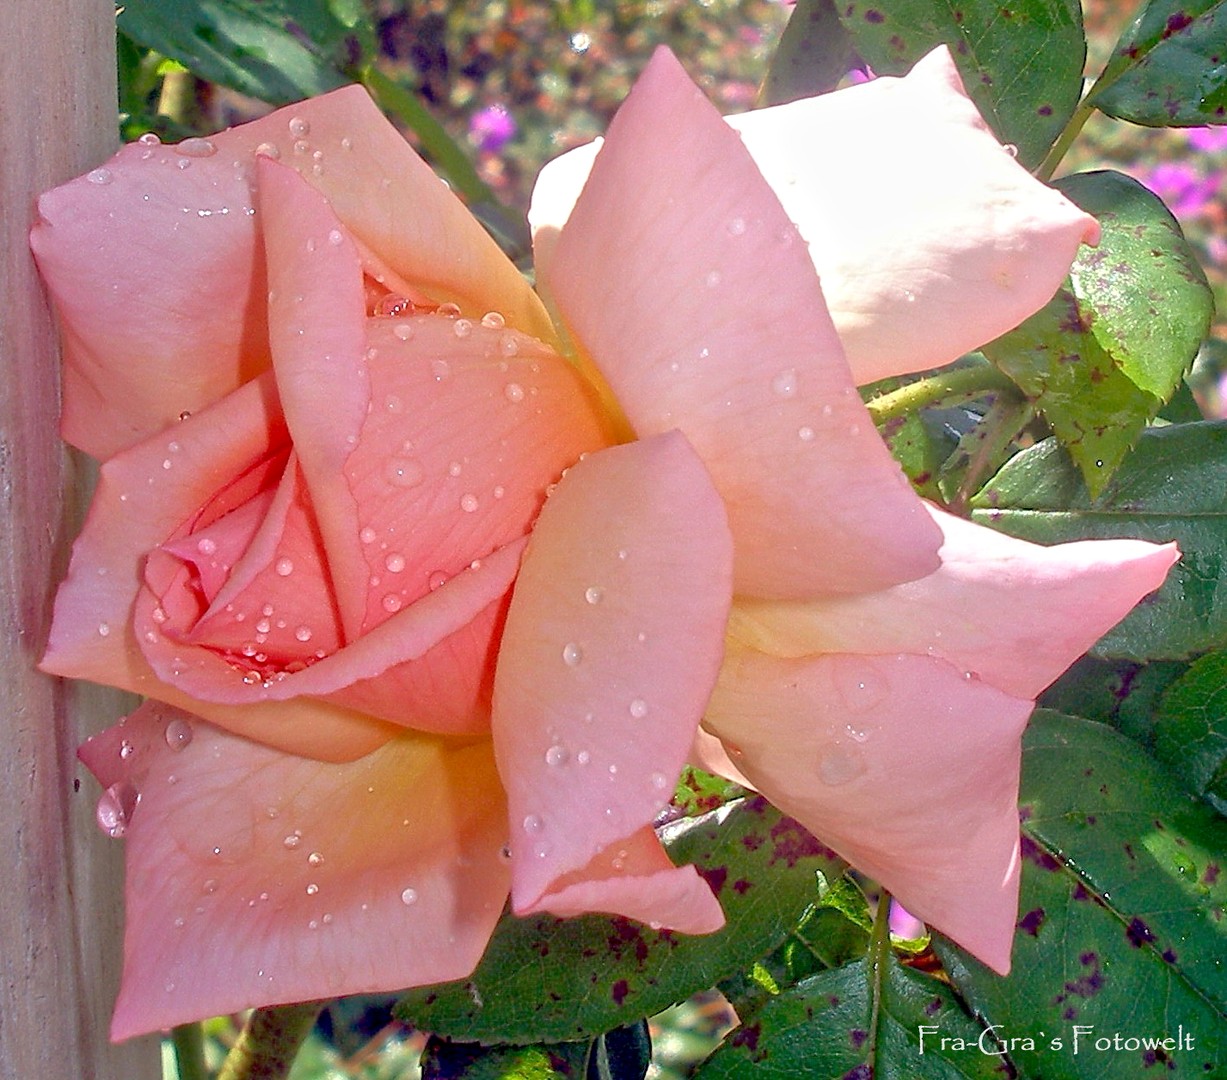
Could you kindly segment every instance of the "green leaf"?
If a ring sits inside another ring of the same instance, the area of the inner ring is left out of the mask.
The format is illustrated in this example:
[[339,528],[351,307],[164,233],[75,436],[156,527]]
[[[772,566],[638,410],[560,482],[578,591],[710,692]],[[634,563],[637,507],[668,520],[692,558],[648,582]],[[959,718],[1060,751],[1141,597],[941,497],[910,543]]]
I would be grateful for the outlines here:
[[901,74],[940,43],[949,44],[969,94],[1001,141],[1017,146],[1019,159],[1028,169],[1037,165],[1068,122],[1080,98],[1086,50],[1079,0],[940,0],[847,0],[838,9],[855,47],[877,74]]
[[[736,1029],[695,1074],[695,1080],[739,1080],[748,1076],[786,1080],[798,1077],[814,1080],[872,1076],[877,1080],[913,1080],[999,1077],[1006,1075],[999,1047],[963,1010],[947,985],[901,964],[888,952],[876,968],[866,959],[815,975],[767,1002],[749,1022]],[[943,1048],[933,1034],[945,1035],[950,1042]],[[955,1039],[965,1044],[960,1050],[952,1048]],[[979,1050],[982,1036],[988,1052]],[[925,1035],[923,1054],[920,1040]]]
[[653,930],[625,919],[591,916],[562,920],[544,916],[502,919],[479,967],[468,980],[408,991],[396,1014],[420,1028],[460,1038],[509,1043],[591,1037],[660,1010],[745,968],[783,942],[818,897],[818,875],[835,880],[847,866],[793,820],[784,817],[757,796],[704,815],[667,825],[661,834],[675,863],[696,863],[721,901],[729,924],[714,935],[689,936]]
[[1093,494],[1101,490],[1141,431],[1180,384],[1207,333],[1213,313],[1213,295],[1191,249],[1161,199],[1133,180],[1115,172],[1096,172],[1068,177],[1056,184],[1066,196],[1099,219],[1103,234],[1097,249],[1082,248],[1073,265],[1068,283],[1044,309],[987,347],[983,351],[1033,399],[1081,469]]
[[775,105],[831,91],[859,60],[850,37],[840,21],[833,0],[798,0],[772,59],[760,96],[762,105]]
[[1089,655],[1080,659],[1040,696],[1038,703],[1041,707],[1106,723],[1149,749],[1153,748],[1155,723],[1160,695],[1188,670],[1188,664],[1180,661],[1155,661],[1144,663],[1126,660],[1102,660]]
[[1093,500],[1067,454],[1051,438],[1013,457],[972,501],[972,519],[1024,539],[1047,543],[1089,538],[1131,537],[1158,542],[1176,540],[1183,554],[1161,587],[1096,644],[1093,655],[1136,660],[1183,659],[1207,650],[1227,648],[1227,422],[1220,421],[1149,428],[1102,494]]
[[376,52],[368,18],[350,2],[333,5],[324,0],[126,0],[117,17],[118,29],[140,44],[179,61],[192,72],[208,80],[270,103],[284,104],[329,91],[354,80],[345,73],[356,69],[363,56]]
[[[1006,1036],[1033,1038],[1034,1049],[1013,1045],[1010,1055],[1023,1076],[1133,1080],[1149,1075],[1212,1076],[1227,1065],[1227,968],[1223,963],[1227,912],[1227,876],[1221,872],[1227,844],[1227,824],[1180,789],[1171,777],[1131,741],[1101,724],[1040,710],[1025,735],[1022,784],[1023,882],[1012,975],[1001,978],[935,934],[935,943],[951,977],[972,1008]],[[1094,1038],[1125,1039],[1192,1038],[1179,1049],[1126,1044],[1095,1050]],[[1082,1034],[1078,1054],[1072,1051],[1075,1025],[1093,1030]]]
[[1227,7],[1222,0],[1151,0],[1122,36],[1105,71],[1088,96],[1088,102],[1111,116],[1149,126],[1194,126],[1227,122]]
[[1193,792],[1204,797],[1221,813],[1227,814],[1227,652],[1217,652],[1200,658],[1163,696],[1155,725],[1155,754],[1187,782]]
[[585,1080],[590,1047],[587,1042],[577,1042],[524,1046],[507,1046],[485,1047],[475,1043],[455,1042],[432,1036],[423,1051],[421,1062],[422,1080]]

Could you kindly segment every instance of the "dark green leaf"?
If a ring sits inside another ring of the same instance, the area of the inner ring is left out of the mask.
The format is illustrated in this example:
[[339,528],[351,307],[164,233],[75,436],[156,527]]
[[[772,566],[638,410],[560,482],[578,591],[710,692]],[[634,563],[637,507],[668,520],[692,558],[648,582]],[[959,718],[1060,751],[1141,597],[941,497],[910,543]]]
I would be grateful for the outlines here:
[[1149,126],[1193,126],[1227,122],[1227,7],[1222,0],[1152,0],[1122,36],[1098,85],[1092,91],[1087,100],[1109,115]]
[[984,352],[1034,400],[1081,469],[1093,494],[1101,490],[1143,428],[1180,384],[1208,330],[1214,307],[1212,292],[1176,222],[1159,198],[1135,181],[1115,172],[1098,172],[1067,177],[1057,185],[1069,198],[1100,220],[1103,235],[1097,248],[1082,248],[1072,268],[1069,282],[1046,307],[1013,331],[984,348]]
[[597,1037],[592,1044],[589,1056],[586,1080],[643,1080],[651,1064],[652,1047],[650,1034],[646,1019],[633,1024],[618,1028]]
[[[1212,1076],[1227,1065],[1227,977],[1222,944],[1227,908],[1227,875],[1222,874],[1227,824],[1180,789],[1171,777],[1131,741],[1101,724],[1040,710],[1024,738],[1023,787],[1023,886],[1011,977],[998,977],[951,944],[934,937],[948,972],[975,1011],[997,1027],[998,1035],[1033,1038],[1034,1049],[1013,1045],[1010,1054],[1024,1076],[1134,1080],[1147,1075]],[[1123,1039],[1192,1038],[1179,1049],[1127,1044],[1096,1050],[1094,1038]],[[1075,1025],[1093,1030],[1081,1034],[1079,1052],[1073,1053]]]
[[267,102],[281,105],[333,89],[355,80],[346,73],[355,70],[365,54],[374,50],[367,18],[357,18],[351,4],[335,7],[324,0],[129,0],[120,9],[117,22],[119,30],[140,44],[173,58],[203,78]]
[[1193,792],[1203,796],[1221,813],[1227,814],[1227,652],[1217,652],[1200,658],[1163,696],[1155,725],[1155,754],[1186,781]]
[[1153,748],[1155,722],[1160,695],[1188,669],[1188,663],[1177,661],[1155,661],[1143,663],[1127,660],[1105,660],[1086,655],[1077,662],[1040,696],[1038,704],[1042,707],[1106,723],[1148,748]]
[[1014,457],[972,501],[972,519],[1030,541],[1049,543],[1087,538],[1132,537],[1159,542],[1176,540],[1183,555],[1160,588],[1098,642],[1092,652],[1099,656],[1138,660],[1186,658],[1205,651],[1227,647],[1227,422],[1205,422],[1150,428],[1102,494],[1093,500],[1067,454],[1050,439]]
[[587,1042],[578,1042],[525,1046],[504,1046],[484,1047],[475,1043],[454,1042],[432,1036],[423,1051],[421,1062],[423,1080],[586,1080],[586,1069],[590,1048]]
[[942,42],[950,46],[968,92],[1001,141],[1017,146],[1019,160],[1030,169],[1038,164],[1065,126],[1080,99],[1086,49],[1078,0],[960,0],[849,0],[839,5],[840,15],[857,51],[878,74],[900,74]]
[[[965,1013],[946,985],[903,965],[888,953],[877,970],[866,959],[815,975],[767,1002],[749,1023],[743,1023],[699,1069],[695,1080],[737,1080],[749,1076],[774,1080],[856,1078],[883,1080],[914,1080],[1000,1077],[1009,1075],[995,1040]],[[954,1050],[954,1040],[960,1040],[964,1047]],[[921,1034],[926,1038],[921,1052]]]
[[720,899],[729,924],[712,936],[689,936],[653,930],[628,920],[595,916],[559,920],[546,916],[502,919],[480,965],[468,980],[407,992],[397,1014],[427,1031],[490,1042],[514,1042],[591,1037],[662,1009],[745,969],[783,942],[818,896],[818,875],[835,880],[847,866],[800,826],[755,796],[704,816],[673,823],[661,832],[674,862],[696,864]]
[[832,0],[798,0],[772,60],[760,96],[763,105],[775,105],[831,91],[858,61],[851,39],[841,23]]

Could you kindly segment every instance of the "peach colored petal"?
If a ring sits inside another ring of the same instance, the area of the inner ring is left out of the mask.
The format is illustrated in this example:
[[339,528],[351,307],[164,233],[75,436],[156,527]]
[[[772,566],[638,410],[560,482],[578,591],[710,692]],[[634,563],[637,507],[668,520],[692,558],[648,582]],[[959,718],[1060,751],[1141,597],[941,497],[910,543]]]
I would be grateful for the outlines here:
[[[722,506],[703,467],[684,438],[676,432],[599,452],[575,465],[548,502],[533,534],[508,615],[493,688],[495,753],[508,795],[513,857],[513,905],[520,912],[551,906],[541,897],[603,852],[626,846],[626,839],[651,821],[669,799],[718,669],[730,596],[731,544]],[[652,872],[628,889],[612,877],[588,876],[583,901],[607,912],[636,895],[635,917],[659,907],[658,923],[676,909],[680,877]]]
[[328,573],[347,641],[359,635],[365,614],[368,574],[359,539],[358,507],[344,475],[344,464],[355,446],[370,405],[370,383],[365,366],[365,296],[360,255],[323,197],[294,171],[264,156],[257,160],[258,189],[269,290],[269,332],[278,391],[326,552]]
[[620,843],[597,854],[586,867],[562,876],[536,904],[522,912],[546,911],[563,918],[594,912],[623,915],[658,928],[664,926],[689,934],[713,933],[725,924],[723,911],[707,883],[693,866],[674,867],[653,829],[646,825]]
[[63,432],[69,442],[103,458],[221,397],[268,366],[267,324],[254,175],[257,153],[277,156],[323,192],[350,233],[401,277],[439,301],[454,301],[476,318],[495,308],[516,328],[549,340],[553,330],[538,299],[482,227],[400,136],[360,87],[354,86],[301,103],[209,138],[171,146],[129,145],[99,169],[42,196],[31,243],[62,318],[66,364]]
[[942,930],[998,972],[1007,973],[1017,908],[1019,831],[1017,811],[1021,735],[1033,703],[1006,695],[939,659],[904,655],[870,658],[845,654],[786,661],[733,645],[704,724],[725,743],[735,764],[769,800],[886,888],[917,917]]
[[830,597],[798,604],[744,600],[735,605],[734,622],[738,636],[760,650],[783,657],[842,652],[888,654],[900,651],[939,657],[1016,697],[1033,699],[1150,592],[1157,588],[1180,555],[1174,544],[1157,545],[1135,540],[1090,540],[1044,547],[985,528],[930,507],[930,513],[945,535],[940,569],[926,578],[877,593],[854,597]]
[[606,379],[639,436],[680,428],[703,458],[726,504],[737,548],[737,591],[779,598],[864,590],[913,579],[935,568],[939,536],[876,433],[855,390],[803,243],[741,144],[669,53],[660,50],[621,108],[542,276],[568,328]]
[[150,704],[82,747],[81,756],[112,795],[124,796],[129,812],[122,827],[128,851],[124,976],[110,1034],[117,1039],[247,1007],[401,988],[464,977],[476,966],[505,902],[509,872],[499,853],[506,836],[505,809],[488,742],[456,743],[403,733],[367,757],[347,765],[327,765],[271,751],[171,709]]
[[604,446],[610,440],[590,392],[571,367],[541,343],[516,332],[428,314],[407,319],[371,318],[366,325],[369,348],[365,361],[371,405],[345,467],[345,479],[358,507],[359,539],[367,574],[364,633],[485,555],[526,534],[544,502],[546,489],[584,452]]
[[918,62],[906,78],[882,78],[830,94],[729,118],[806,241],[857,383],[942,365],[1013,328],[1049,300],[1064,278],[1081,243],[1097,243],[1099,229],[1095,219],[1034,178],[998,142],[967,97],[948,49],[944,45]]
[[[286,435],[268,378],[255,381],[207,410],[109,460],[102,468],[99,485],[84,529],[75,544],[67,578],[58,592],[47,651],[40,666],[47,672],[124,688],[191,710],[230,730],[298,754],[334,760],[354,759],[382,744],[391,735],[387,725],[343,708],[308,699],[292,703],[254,704],[236,708],[200,702],[159,679],[150,667],[138,642],[132,619],[148,553],[177,534],[190,534],[196,514],[206,523],[260,491],[270,458],[277,462],[277,448]],[[218,493],[218,476],[238,478]],[[254,488],[243,481],[255,477]]]

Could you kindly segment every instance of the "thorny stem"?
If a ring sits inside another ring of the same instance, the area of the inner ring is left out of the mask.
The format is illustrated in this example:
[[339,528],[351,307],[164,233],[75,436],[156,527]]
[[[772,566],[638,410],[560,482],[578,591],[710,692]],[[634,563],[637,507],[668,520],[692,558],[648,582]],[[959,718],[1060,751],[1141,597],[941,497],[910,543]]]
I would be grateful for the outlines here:
[[881,890],[869,946],[868,961],[869,966],[871,1013],[865,1059],[870,1062],[872,1069],[875,1059],[876,1045],[880,1021],[880,1008],[888,971],[891,949],[889,925],[889,912],[891,897],[885,890]]
[[318,1001],[255,1009],[249,1018],[237,1042],[227,1057],[218,1076],[218,1080],[284,1080],[288,1075],[298,1051],[310,1032],[324,1004]]
[[1034,414],[1034,403],[1016,396],[1003,396],[994,402],[975,431],[978,443],[968,456],[967,468],[957,491],[947,507],[950,511],[960,515],[965,512],[967,503],[1009,444],[1030,421]]
[[209,1075],[204,1056],[204,1043],[202,1026],[198,1022],[176,1026],[172,1031],[171,1037],[179,1080],[208,1080]]
[[1002,391],[1017,391],[1016,384],[987,362],[944,370],[907,384],[867,402],[867,408],[876,424],[880,425],[928,406],[971,400]]

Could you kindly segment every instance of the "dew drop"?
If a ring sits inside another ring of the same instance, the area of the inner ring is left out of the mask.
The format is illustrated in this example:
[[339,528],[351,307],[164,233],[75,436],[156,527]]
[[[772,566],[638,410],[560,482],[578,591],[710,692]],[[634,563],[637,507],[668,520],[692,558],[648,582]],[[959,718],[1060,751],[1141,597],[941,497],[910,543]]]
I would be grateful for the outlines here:
[[476,495],[470,493],[466,493],[461,497],[459,505],[462,510],[467,513],[475,512],[479,506],[479,501]]
[[122,739],[119,755],[122,760],[128,760],[134,755],[136,751],[134,746],[129,740]]
[[453,332],[457,338],[466,338],[470,336],[473,330],[473,324],[470,319],[457,318],[453,326]]
[[395,487],[410,488],[418,485],[424,480],[424,471],[421,465],[417,460],[408,458],[393,458],[387,464],[384,471],[384,476],[388,483]]
[[306,136],[310,131],[310,125],[308,121],[300,117],[292,117],[287,124],[291,135],[297,139]]
[[635,698],[630,703],[627,710],[633,719],[641,719],[645,717],[649,711],[647,703],[641,698]]
[[507,332],[500,338],[499,345],[500,354],[505,357],[512,357],[518,354],[519,349],[519,345],[515,336]]
[[137,141],[140,144],[146,146],[158,146],[162,143],[160,138],[155,132],[146,132],[139,137]]
[[572,667],[578,666],[581,663],[583,656],[582,648],[576,643],[572,642],[568,642],[563,648],[562,653],[563,662]]
[[300,830],[295,830],[290,834],[286,835],[283,840],[283,845],[286,849],[291,850],[296,849],[300,844],[302,839]]
[[305,889],[306,895],[316,895],[319,891],[319,886],[314,883],[309,883]]
[[418,897],[416,890],[410,887],[404,889],[400,895],[401,902],[406,906],[410,906],[414,904]]
[[591,586],[585,590],[585,599],[588,604],[593,605],[600,603],[604,594],[603,589],[596,586]]
[[797,394],[797,373],[795,369],[790,368],[777,373],[772,380],[771,386],[774,393],[782,397],[791,398]]
[[284,557],[277,561],[275,565],[275,572],[280,576],[285,577],[290,575],[293,571],[294,565],[291,559]]
[[164,737],[167,744],[172,751],[181,751],[191,743],[193,736],[193,729],[187,722],[176,717],[168,723],[164,732]]
[[798,429],[798,438],[804,442],[809,442],[813,440],[815,435],[814,428],[807,426],[803,426]]
[[851,740],[859,744],[865,743],[869,737],[868,729],[858,728],[851,724],[845,725],[845,732]]
[[215,554],[217,550],[217,545],[215,541],[209,538],[202,538],[197,543],[197,549],[200,554],[207,556]]
[[317,867],[323,864],[324,860],[322,853],[315,851],[308,854],[308,862],[310,866]]
[[720,271],[716,270],[711,270],[706,274],[705,281],[708,288],[714,288],[720,285],[723,279]]
[[304,643],[310,641],[312,634],[311,628],[305,625],[301,625],[295,629],[295,638],[299,641]]
[[377,531],[368,525],[360,531],[359,537],[362,542],[367,544],[372,543],[377,539]]
[[428,586],[432,592],[443,586],[449,579],[449,575],[445,572],[441,570],[436,570],[429,575],[428,582]]
[[99,828],[110,837],[117,838],[124,836],[139,797],[135,788],[124,780],[108,787],[100,797],[96,809],[96,821]]
[[403,315],[410,315],[414,313],[414,305],[410,299],[402,295],[394,293],[388,293],[379,299],[374,308],[374,315],[382,317],[393,317]]
[[520,384],[512,382],[507,384],[504,389],[504,395],[511,403],[518,403],[524,401],[525,393],[523,388]]
[[744,218],[736,217],[729,221],[727,228],[729,235],[736,237],[744,234],[746,230],[746,223]]
[[461,313],[460,306],[452,302],[446,302],[439,305],[436,310],[436,314],[445,318],[454,319],[459,317]]
[[113,175],[110,170],[104,167],[100,167],[94,169],[87,174],[87,180],[92,183],[98,185],[106,185],[111,183],[113,179]]
[[328,234],[328,241],[331,246],[339,246],[344,242],[344,237],[340,230],[332,229]]
[[98,626],[98,632],[99,636],[104,637],[108,636],[110,634],[111,628],[109,624],[105,622],[101,622]]
[[543,821],[537,814],[529,814],[523,820],[522,825],[524,832],[532,834],[539,833],[543,828]]
[[840,700],[851,713],[863,713],[881,703],[888,694],[888,686],[880,671],[867,659],[840,663],[834,674],[835,687]]
[[561,767],[567,764],[570,758],[570,755],[566,748],[560,745],[554,745],[547,750],[545,756],[545,761],[548,766],[553,767]]
[[202,892],[208,895],[212,895],[216,892],[218,885],[216,879],[209,878],[205,880],[202,885]]
[[386,569],[392,573],[399,573],[404,571],[406,564],[404,556],[398,553],[389,553],[384,560]]
[[256,148],[255,155],[267,157],[273,160],[279,160],[281,156],[281,151],[275,144],[268,142],[262,142]]
[[834,787],[846,785],[866,772],[867,764],[859,748],[835,745],[828,749],[820,758],[818,770],[819,779],[826,785]]
[[503,315],[496,311],[490,311],[483,315],[481,322],[481,326],[491,329],[502,329],[505,325],[505,319]]
[[462,467],[461,463],[453,461],[448,465],[448,474],[453,477],[458,477],[462,472]]
[[218,151],[216,145],[207,138],[189,137],[176,144],[174,148],[175,152],[183,157],[199,158],[210,157]]
[[403,604],[403,600],[400,595],[393,593],[389,593],[384,596],[382,600],[382,606],[384,610],[390,613],[394,613],[400,610]]
[[450,374],[450,365],[448,361],[440,358],[431,361],[431,372],[436,382],[440,382],[448,378]]
[[585,750],[580,750],[576,756],[576,762],[582,766],[586,765],[591,761],[590,753]]

